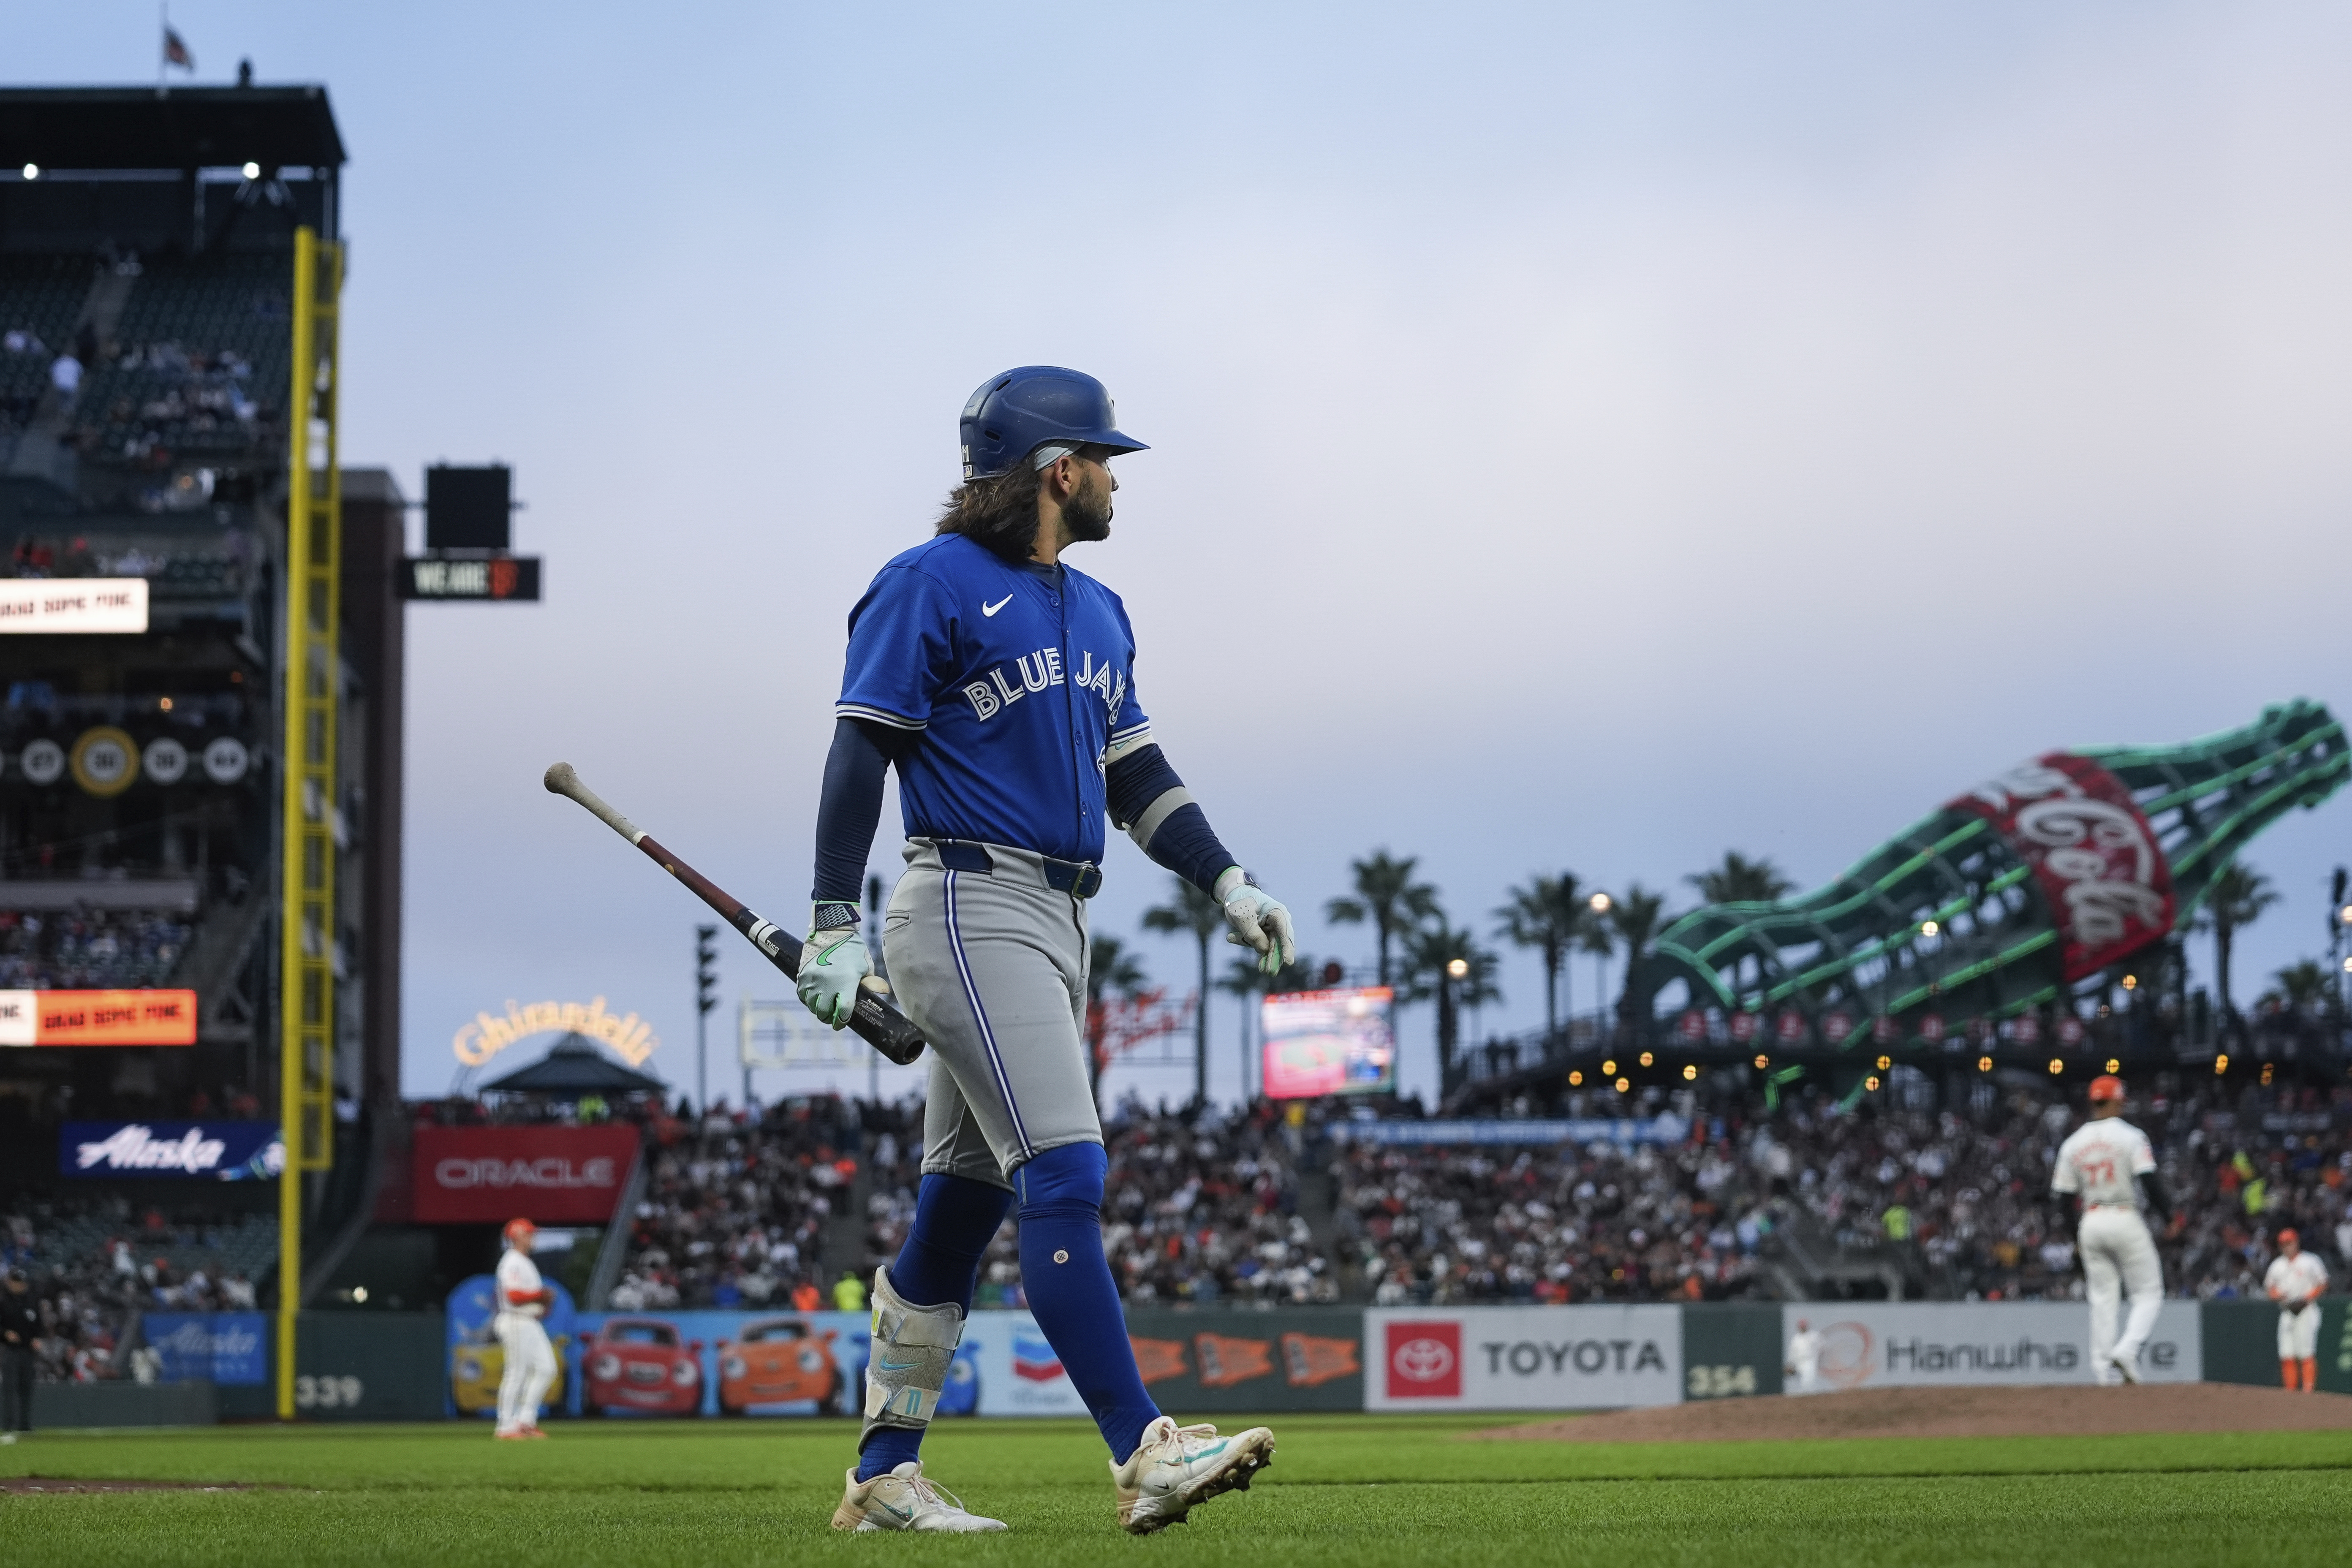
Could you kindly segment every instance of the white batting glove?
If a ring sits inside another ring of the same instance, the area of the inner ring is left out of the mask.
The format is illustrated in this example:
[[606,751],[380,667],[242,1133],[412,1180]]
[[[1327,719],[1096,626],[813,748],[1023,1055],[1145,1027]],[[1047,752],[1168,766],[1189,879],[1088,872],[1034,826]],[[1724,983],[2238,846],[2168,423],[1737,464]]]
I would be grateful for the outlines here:
[[859,985],[874,973],[870,953],[857,930],[853,927],[814,931],[803,946],[796,979],[797,995],[817,1018],[837,1030],[845,1026],[855,1010]]
[[1256,968],[1272,976],[1296,959],[1295,921],[1286,907],[1247,880],[1245,871],[1234,866],[1218,876],[1213,895],[1223,907],[1230,927],[1226,940],[1233,944],[1249,948],[1258,954]]

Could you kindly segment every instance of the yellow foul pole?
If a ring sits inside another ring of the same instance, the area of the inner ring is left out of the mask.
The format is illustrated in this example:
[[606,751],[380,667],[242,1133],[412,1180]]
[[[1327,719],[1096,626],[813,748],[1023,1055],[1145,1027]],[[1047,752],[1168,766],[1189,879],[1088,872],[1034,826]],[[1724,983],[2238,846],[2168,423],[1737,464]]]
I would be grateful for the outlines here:
[[280,748],[280,1104],[285,1164],[280,1177],[278,1300],[275,1357],[277,1415],[284,1420],[296,1415],[296,1330],[301,1279],[302,1177],[330,1168],[332,1153],[337,716],[339,693],[340,473],[337,458],[339,310],[343,250],[305,226],[296,234],[289,431],[289,477],[279,694],[284,724]]

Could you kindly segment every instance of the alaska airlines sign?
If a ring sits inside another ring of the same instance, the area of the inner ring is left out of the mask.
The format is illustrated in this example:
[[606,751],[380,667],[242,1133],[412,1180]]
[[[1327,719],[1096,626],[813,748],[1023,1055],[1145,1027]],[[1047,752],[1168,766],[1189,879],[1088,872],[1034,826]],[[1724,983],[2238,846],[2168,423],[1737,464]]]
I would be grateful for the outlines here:
[[453,1038],[453,1051],[458,1062],[468,1068],[481,1067],[505,1048],[532,1036],[555,1031],[575,1032],[606,1045],[633,1066],[641,1066],[662,1043],[635,1012],[617,1016],[607,1011],[604,997],[597,996],[588,1003],[544,1001],[520,1006],[509,999],[503,1016],[482,1012],[458,1028]]

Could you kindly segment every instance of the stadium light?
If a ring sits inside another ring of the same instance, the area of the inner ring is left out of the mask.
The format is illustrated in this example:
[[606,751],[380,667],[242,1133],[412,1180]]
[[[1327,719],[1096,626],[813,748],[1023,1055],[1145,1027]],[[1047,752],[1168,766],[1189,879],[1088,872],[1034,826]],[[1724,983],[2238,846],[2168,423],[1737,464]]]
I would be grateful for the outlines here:
[[2137,984],[2137,976],[2133,974],[2127,974],[2123,977],[2121,984],[2123,988],[2127,992],[2136,991]]
[[1469,971],[1469,963],[1465,959],[1457,957],[1450,961],[1446,965],[1446,972],[1450,977],[1458,980],[1466,976]]
[[1644,1050],[1640,1054],[1639,1060],[1640,1065],[1646,1068],[1654,1065],[1654,1053]]
[[1615,1079],[1613,1088],[1622,1095],[1628,1092],[1630,1089],[1630,1080],[1623,1077],[1620,1077]]
[[1592,912],[1597,915],[1606,914],[1612,907],[1612,899],[1604,892],[1594,892],[1588,900],[1588,906]]
[[2053,1076],[2062,1075],[2063,1070],[2063,1063],[2062,1058],[2053,1058],[2048,1064],[2048,1071]]
[[1876,1058],[1875,1065],[1879,1070],[1884,1071],[1888,1070],[1891,1067],[1891,1057],[1883,1055]]
[[1993,1060],[1989,1055],[1980,1057],[1978,1063],[1979,1072],[1989,1072],[1992,1070],[1993,1065]]
[[2112,1074],[2118,1073],[2120,1069],[2119,1060],[2116,1058],[2109,1058],[2105,1066],[2107,1073]]
[[1601,1065],[1601,1071],[1604,1077],[1611,1077],[1615,1075],[1617,1070],[1617,1062],[1613,1058],[1605,1060]]
[[242,167],[241,172],[243,177],[248,181],[254,181],[259,178],[262,171],[260,165],[256,162],[247,161]]
[[2214,1071],[2217,1076],[2225,1074],[2228,1067],[2229,1059],[2227,1053],[2216,1055],[2214,1065]]
[[1919,929],[1920,936],[1927,938],[1933,938],[1938,934],[1940,928],[1938,922],[1933,920],[1923,921]]
[[1686,1064],[1682,1070],[1682,1075],[1685,1081],[1695,1081],[1698,1074],[1698,1068],[1694,1064]]
[[1572,1087],[1580,1087],[1583,1081],[1583,1075],[1580,1069],[1572,1069],[1568,1076],[1568,1082]]
[[[2347,925],[2352,925],[2352,904],[2347,904],[2339,910],[2339,922]],[[32,165],[27,165],[28,173],[27,177],[31,177]]]
[[2352,956],[2347,956],[2344,962],[2344,967],[2347,973],[2352,973]]
[[1879,1089],[1881,1081],[1877,1076],[1872,1075],[1865,1079],[1864,1085],[1866,1091],[1875,1092]]
[[[34,163],[28,162],[22,166],[22,177],[26,181],[33,181],[38,179],[40,173],[39,166]],[[2347,923],[2352,923],[2352,909],[2347,909]]]
[[1769,1066],[1769,1057],[1763,1054],[1759,1054],[1754,1059],[1753,1065],[1759,1070],[1765,1070]]

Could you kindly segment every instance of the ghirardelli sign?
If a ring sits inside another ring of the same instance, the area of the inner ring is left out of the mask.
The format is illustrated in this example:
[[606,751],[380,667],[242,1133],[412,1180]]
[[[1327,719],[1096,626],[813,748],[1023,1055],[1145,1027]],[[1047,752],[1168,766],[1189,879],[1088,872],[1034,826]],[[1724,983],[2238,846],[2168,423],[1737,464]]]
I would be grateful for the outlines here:
[[611,1218],[638,1152],[639,1135],[633,1126],[421,1128],[416,1130],[413,1161],[415,1216],[423,1223],[488,1223],[524,1216],[541,1223],[604,1223]]
[[2063,976],[2070,983],[2102,969],[2164,936],[2171,930],[2176,910],[2168,866],[2152,828],[2120,780],[2090,759],[2061,752],[2019,765],[1950,804],[1987,818],[2032,870],[2061,936]]

